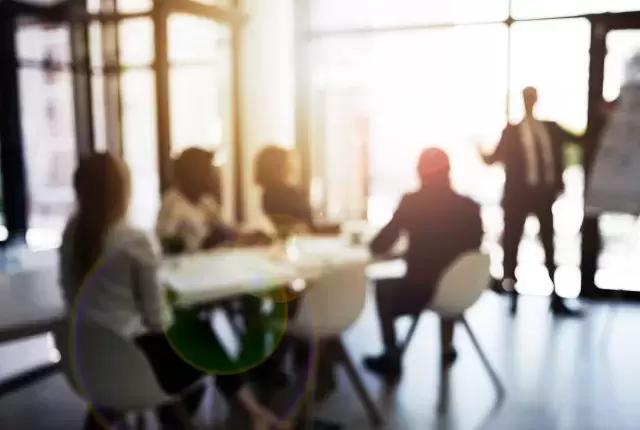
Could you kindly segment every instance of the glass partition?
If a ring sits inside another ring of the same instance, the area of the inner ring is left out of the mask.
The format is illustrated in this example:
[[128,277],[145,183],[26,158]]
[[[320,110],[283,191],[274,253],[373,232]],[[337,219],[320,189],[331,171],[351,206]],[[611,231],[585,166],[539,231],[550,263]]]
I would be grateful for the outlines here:
[[576,16],[588,14],[593,14],[609,12],[618,12],[631,11],[640,9],[640,0],[608,0],[604,1],[600,0],[512,0],[512,14],[514,18],[519,19],[541,18],[567,16]]
[[69,66],[70,60],[69,29],[65,26],[53,26],[31,21],[20,21],[17,30],[17,55],[21,65],[18,72],[22,122],[22,135],[28,188],[29,230],[28,239],[30,244],[37,246],[55,246],[68,217],[73,209],[74,202],[71,172],[76,168],[77,150],[73,93],[73,77]]
[[171,149],[173,156],[192,145],[215,151],[216,155],[215,163],[219,166],[222,176],[222,206],[225,218],[231,222],[234,218],[234,202],[233,155],[231,72],[231,32],[229,27],[204,18],[183,14],[174,14],[169,17],[168,26],[168,52],[170,64],[169,82],[170,86]]
[[143,68],[138,70],[127,70],[122,73],[121,81],[123,143],[123,155],[131,171],[132,189],[130,216],[131,222],[140,227],[150,230],[154,227],[160,201],[160,180],[158,170],[157,124],[155,76],[152,70]]
[[[384,223],[390,216],[402,194],[418,186],[415,168],[420,151],[429,146],[443,147],[451,156],[454,185],[460,192],[473,196],[488,204],[498,204],[499,177],[483,169],[474,147],[495,144],[506,122],[507,27],[501,24],[458,27],[444,30],[426,30],[314,39],[311,45],[312,67],[311,140],[313,156],[312,177],[316,179],[311,191],[318,201],[326,202],[326,217],[337,218],[360,216],[358,199],[366,201],[364,205],[372,223]],[[368,165],[368,172],[352,166]]]

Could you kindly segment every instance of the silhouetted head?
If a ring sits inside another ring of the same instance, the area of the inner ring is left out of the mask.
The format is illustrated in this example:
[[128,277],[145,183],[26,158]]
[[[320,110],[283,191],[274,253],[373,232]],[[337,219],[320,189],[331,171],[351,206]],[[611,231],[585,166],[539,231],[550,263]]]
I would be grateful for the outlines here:
[[538,93],[536,87],[525,87],[522,92],[524,107],[526,116],[533,116],[534,112],[538,99]]
[[443,184],[449,182],[450,168],[449,158],[443,150],[436,148],[428,148],[423,151],[420,156],[417,171],[418,171],[418,175],[423,185],[432,183]]
[[284,185],[290,182],[292,174],[292,156],[291,151],[276,145],[270,145],[263,148],[256,157],[255,166],[255,181],[259,186],[264,188],[276,185]]
[[221,183],[218,169],[213,165],[215,153],[198,147],[192,147],[183,151],[174,161],[174,184],[182,194],[194,203],[198,203],[203,196],[207,195],[213,196],[219,203],[221,199]]
[[130,195],[130,175],[126,164],[120,159],[108,153],[94,153],[80,161],[74,176],[74,186],[77,203],[73,251],[75,274],[80,281],[88,274],[101,256],[104,236],[111,227],[120,222],[126,217],[128,211]]

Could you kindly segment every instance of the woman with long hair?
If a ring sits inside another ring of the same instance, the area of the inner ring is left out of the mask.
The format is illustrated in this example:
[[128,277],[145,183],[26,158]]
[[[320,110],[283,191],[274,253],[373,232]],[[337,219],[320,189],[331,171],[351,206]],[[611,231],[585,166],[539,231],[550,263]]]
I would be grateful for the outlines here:
[[255,163],[255,181],[263,189],[262,202],[262,209],[281,236],[286,236],[294,230],[302,230],[313,232],[317,230],[309,202],[298,187],[294,167],[294,154],[286,149],[275,145],[271,145],[263,148],[257,156]]
[[[182,360],[169,343],[164,333],[172,324],[172,313],[157,275],[159,256],[151,241],[145,233],[128,225],[126,220],[130,195],[130,181],[128,167],[119,159],[107,153],[95,153],[81,161],[73,179],[77,202],[77,210],[66,226],[61,247],[61,281],[68,306],[81,317],[92,320],[135,342],[146,355],[163,389],[169,394],[179,395],[203,377],[203,373]],[[245,385],[242,375],[216,376],[216,385],[228,400],[236,400],[250,413],[255,429],[284,426],[269,410],[259,404]],[[204,390],[200,389],[184,398],[184,404],[191,413],[197,410]],[[176,424],[169,408],[160,408],[159,417],[166,424]],[[220,343],[215,333],[211,331],[211,342]]]
[[[270,145],[263,148],[256,157],[255,164],[255,182],[263,189],[262,202],[262,208],[281,238],[300,232],[319,234],[327,233],[334,234],[340,232],[340,226],[336,224],[325,224],[321,225],[315,221],[310,203],[298,186],[296,155],[293,151],[274,145]],[[319,364],[321,376],[316,390],[319,397],[332,392],[336,386],[334,367],[331,360],[322,360]],[[310,345],[305,342],[293,342],[294,361],[299,370],[304,369],[309,358]],[[299,306],[299,301],[295,299],[288,303],[290,316],[294,316]]]

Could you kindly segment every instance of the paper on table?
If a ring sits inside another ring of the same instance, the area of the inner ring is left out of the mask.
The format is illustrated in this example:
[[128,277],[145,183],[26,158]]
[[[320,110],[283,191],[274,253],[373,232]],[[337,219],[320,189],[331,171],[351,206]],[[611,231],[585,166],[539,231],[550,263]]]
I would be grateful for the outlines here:
[[264,292],[276,285],[291,282],[297,278],[296,270],[290,266],[269,260],[263,252],[239,251],[226,251],[217,253],[191,255],[169,263],[164,272],[164,281],[179,294],[179,302],[190,302],[196,300],[213,300],[239,294]]

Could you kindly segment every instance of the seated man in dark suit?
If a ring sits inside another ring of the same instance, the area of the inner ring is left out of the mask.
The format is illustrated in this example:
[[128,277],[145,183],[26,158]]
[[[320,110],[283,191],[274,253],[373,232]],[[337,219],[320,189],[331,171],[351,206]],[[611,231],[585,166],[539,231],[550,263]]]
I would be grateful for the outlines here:
[[[478,205],[471,200],[457,194],[452,190],[449,178],[450,168],[448,156],[442,150],[431,148],[424,151],[419,159],[418,172],[422,184],[419,190],[404,196],[391,220],[370,243],[371,252],[375,254],[387,254],[403,232],[409,236],[409,246],[404,256],[408,268],[405,277],[398,279],[382,279],[377,281],[376,290],[377,306],[385,349],[383,355],[365,358],[365,365],[369,370],[392,380],[397,380],[401,373],[400,351],[396,339],[394,323],[397,317],[405,315],[417,315],[425,309],[434,294],[437,283],[443,272],[457,257],[466,251],[478,249],[482,238],[482,224]],[[452,345],[454,320],[442,320],[441,327],[442,359],[449,364],[454,362],[456,353]]]

